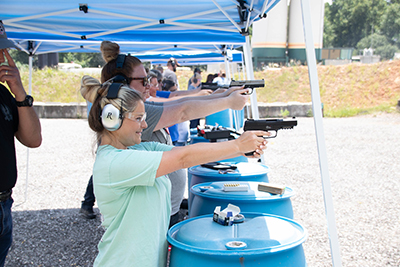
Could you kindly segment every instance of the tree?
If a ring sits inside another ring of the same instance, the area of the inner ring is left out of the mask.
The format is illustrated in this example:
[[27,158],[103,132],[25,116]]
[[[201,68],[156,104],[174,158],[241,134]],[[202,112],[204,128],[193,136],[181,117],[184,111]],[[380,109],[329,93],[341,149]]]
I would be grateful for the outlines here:
[[397,45],[398,48],[400,48],[400,3],[395,3],[389,5],[384,15],[383,16],[381,27],[381,32],[387,37],[388,41],[392,44]]
[[388,3],[384,0],[334,0],[331,5],[326,5],[325,7],[326,25],[324,33],[328,35],[325,39],[329,42],[329,45],[336,47],[355,47],[358,42],[363,38],[375,32],[379,31],[382,17],[386,10]]
[[103,66],[105,62],[102,58],[101,53],[59,53],[59,62],[65,63],[69,63],[73,62],[82,65],[82,67],[94,67]]
[[22,51],[19,51],[15,49],[10,49],[9,51],[11,56],[15,62],[19,62],[18,63],[23,65],[26,64],[26,65],[29,64],[29,55],[26,53]]
[[390,44],[387,39],[386,36],[375,33],[371,35],[366,37],[365,37],[358,42],[357,46],[356,46],[358,50],[362,50],[366,48],[370,48],[374,49],[374,54],[376,55],[380,55],[382,60],[383,59],[387,59],[385,60],[392,59],[394,55],[394,53],[398,50],[397,46],[393,45]]

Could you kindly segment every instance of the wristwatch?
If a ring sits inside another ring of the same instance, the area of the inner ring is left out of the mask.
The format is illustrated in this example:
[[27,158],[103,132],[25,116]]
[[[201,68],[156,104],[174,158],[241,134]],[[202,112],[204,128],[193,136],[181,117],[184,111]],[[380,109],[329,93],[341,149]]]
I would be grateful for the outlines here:
[[26,95],[26,97],[24,101],[16,101],[16,105],[19,107],[32,107],[33,103],[33,99],[34,100],[32,96],[28,95]]

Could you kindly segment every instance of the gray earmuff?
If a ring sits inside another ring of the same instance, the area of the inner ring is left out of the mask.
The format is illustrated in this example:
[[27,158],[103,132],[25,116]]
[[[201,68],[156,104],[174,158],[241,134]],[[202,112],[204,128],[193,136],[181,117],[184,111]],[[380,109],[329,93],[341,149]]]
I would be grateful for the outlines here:
[[101,117],[101,121],[103,125],[104,128],[109,131],[115,131],[119,129],[121,127],[122,123],[122,115],[119,109],[117,109],[114,105],[110,104],[106,104],[108,105],[105,105],[102,111]]

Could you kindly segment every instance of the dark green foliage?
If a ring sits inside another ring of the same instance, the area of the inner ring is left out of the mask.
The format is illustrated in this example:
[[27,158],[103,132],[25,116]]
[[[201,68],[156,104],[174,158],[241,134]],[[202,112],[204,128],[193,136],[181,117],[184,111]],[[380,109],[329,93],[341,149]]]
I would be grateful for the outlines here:
[[324,47],[355,47],[358,49],[370,48],[372,39],[372,46],[374,53],[380,55],[384,59],[389,59],[393,57],[394,53],[400,50],[400,0],[333,0],[332,5],[325,4],[324,35]]
[[105,63],[101,55],[101,53],[59,53],[59,62],[62,63],[71,63],[73,62],[82,65],[83,68],[90,67],[102,67]]

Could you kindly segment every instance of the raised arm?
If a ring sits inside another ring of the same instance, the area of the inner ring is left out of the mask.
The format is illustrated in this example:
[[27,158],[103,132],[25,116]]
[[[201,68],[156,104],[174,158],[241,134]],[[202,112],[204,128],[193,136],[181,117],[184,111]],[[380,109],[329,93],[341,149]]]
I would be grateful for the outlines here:
[[211,143],[199,143],[182,147],[176,147],[169,151],[164,152],[162,158],[161,162],[157,171],[157,177],[170,173],[177,170],[205,163],[243,155],[248,152],[255,151],[254,157],[259,157],[263,154],[263,150],[266,146],[267,142],[262,136],[269,136],[269,133],[264,131],[250,131],[244,133],[237,139],[231,141]]
[[[22,106],[24,107],[18,107],[19,121],[18,130],[15,135],[18,140],[24,145],[28,147],[36,147],[40,146],[42,140],[41,131],[41,127],[39,119],[33,107]],[[6,49],[2,49],[0,52],[0,64],[5,62],[4,54],[7,59],[9,65],[0,65],[0,81],[7,83],[11,91],[14,95],[16,100],[20,102],[25,100],[26,95],[27,95],[23,87],[19,71],[15,64],[13,60]]]
[[243,108],[250,97],[244,94],[248,89],[237,89],[231,91],[229,95],[226,93],[218,94],[214,94],[206,96],[194,97],[180,99],[176,100],[179,102],[172,101],[164,103],[164,111],[159,121],[154,130],[158,130],[162,128],[167,127],[185,121],[199,118],[230,108],[230,109],[239,110]]
[[191,90],[183,90],[181,91],[179,90],[171,92],[169,98],[181,97],[192,96],[201,96],[210,95],[212,92],[212,90],[201,90],[201,88],[197,88],[199,89]]

